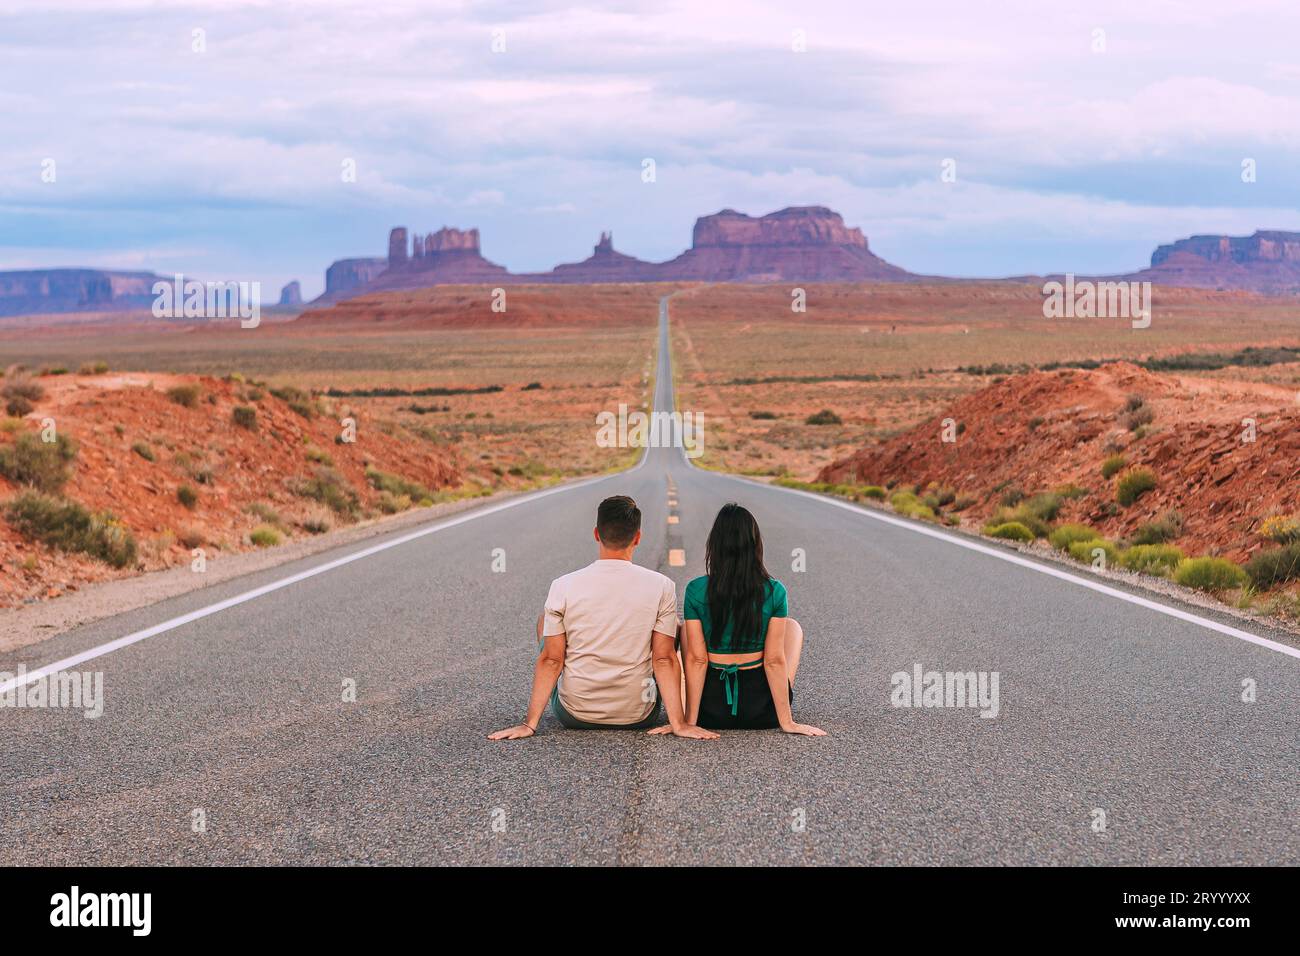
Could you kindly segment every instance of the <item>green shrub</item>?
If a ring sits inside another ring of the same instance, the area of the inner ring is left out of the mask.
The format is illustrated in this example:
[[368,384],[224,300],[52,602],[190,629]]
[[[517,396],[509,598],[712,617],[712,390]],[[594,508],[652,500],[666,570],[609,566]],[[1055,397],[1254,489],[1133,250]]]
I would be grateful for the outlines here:
[[252,431],[257,430],[257,414],[255,408],[248,406],[237,406],[233,409],[232,416],[232,421],[237,426]]
[[779,417],[773,411],[759,410],[751,410],[749,414],[749,418],[756,420],[774,420]]
[[404,496],[416,500],[432,496],[432,492],[417,482],[410,481],[393,474],[385,472],[369,466],[365,473],[367,479],[375,489],[397,497]]
[[1300,577],[1300,539],[1279,548],[1258,553],[1250,558],[1245,565],[1245,570],[1254,585],[1263,590]]
[[196,490],[191,486],[187,484],[181,484],[177,490],[177,499],[182,506],[188,509],[193,510],[197,505],[199,496]]
[[1101,468],[1101,474],[1103,478],[1108,480],[1123,469],[1127,464],[1126,458],[1122,455],[1117,454],[1107,457],[1103,462]]
[[166,395],[173,403],[189,408],[193,408],[197,406],[202,393],[200,386],[196,384],[185,384],[172,387],[166,391]]
[[14,443],[0,446],[0,474],[13,483],[32,487],[41,492],[52,493],[59,491],[70,477],[70,466],[77,453],[77,444],[62,434],[57,435],[55,442],[44,442],[38,433],[26,432],[18,436]]
[[1120,555],[1120,561],[1123,567],[1129,570],[1162,576],[1169,576],[1185,558],[1184,553],[1177,547],[1165,544],[1143,544],[1129,548]]
[[1178,537],[1182,531],[1183,519],[1178,511],[1170,511],[1159,519],[1141,525],[1131,538],[1133,545],[1145,545],[1162,544]]
[[101,361],[97,361],[92,363],[88,362],[81,365],[79,369],[79,374],[86,375],[100,375],[106,373],[109,369],[108,363]]
[[1257,530],[1259,534],[1279,544],[1287,544],[1300,539],[1300,517],[1295,516],[1273,515],[1263,520]]
[[857,495],[862,498],[877,500],[884,500],[886,497],[885,489],[876,485],[860,486],[857,490]]
[[1119,548],[1113,543],[1107,540],[1099,538],[1089,540],[1072,542],[1066,549],[1071,558],[1082,563],[1092,564],[1095,559],[1095,551],[1099,549],[1104,553],[1106,567],[1113,566],[1120,554]]
[[1156,478],[1153,472],[1145,468],[1136,468],[1122,475],[1117,485],[1116,500],[1121,506],[1128,507],[1137,501],[1142,495],[1156,487]]
[[825,425],[838,425],[842,424],[842,419],[834,412],[828,409],[824,409],[805,418],[805,424],[810,425],[818,426]]
[[249,533],[249,541],[259,548],[273,546],[280,544],[282,539],[279,531],[274,526],[264,524],[256,527]]
[[1175,568],[1174,579],[1178,584],[1206,591],[1224,591],[1239,587],[1247,583],[1248,579],[1246,572],[1238,565],[1225,559],[1214,557],[1199,557],[1186,559]]
[[997,538],[1024,542],[1033,541],[1036,536],[1030,529],[1020,522],[1012,521],[999,524],[990,524],[984,528],[984,534]]
[[12,526],[27,537],[64,551],[85,553],[119,569],[135,563],[137,555],[136,543],[129,531],[109,512],[93,514],[78,503],[33,492],[24,492],[6,504],[6,517]]
[[149,444],[143,441],[137,441],[132,446],[132,451],[145,460],[151,462],[155,462],[155,454]]
[[1020,504],[1018,509],[1023,513],[1043,522],[1050,522],[1055,520],[1063,503],[1062,497],[1058,494],[1050,492],[1041,492],[1030,497]]
[[1099,538],[1099,532],[1087,526],[1078,524],[1065,524],[1054,529],[1048,536],[1049,543],[1058,550],[1067,550],[1070,545],[1076,542],[1095,540]]
[[963,494],[956,497],[951,506],[951,511],[963,511],[977,503],[978,499],[974,496],[967,494]]
[[327,466],[319,466],[312,477],[299,482],[295,489],[297,494],[323,503],[337,514],[347,517],[353,517],[359,510],[359,500],[355,491],[341,474]]

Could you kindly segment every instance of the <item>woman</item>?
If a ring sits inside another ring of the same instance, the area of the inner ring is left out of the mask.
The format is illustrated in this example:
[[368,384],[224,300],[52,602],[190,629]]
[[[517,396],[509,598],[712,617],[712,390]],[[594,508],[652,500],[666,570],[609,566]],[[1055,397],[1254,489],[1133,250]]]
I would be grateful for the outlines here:
[[820,737],[826,732],[814,726],[794,722],[792,715],[793,684],[804,639],[799,623],[788,617],[786,589],[765,570],[761,534],[752,513],[732,502],[719,510],[706,545],[706,575],[690,581],[684,599],[683,653],[685,669],[687,723],[711,729],[781,729],[788,733]]

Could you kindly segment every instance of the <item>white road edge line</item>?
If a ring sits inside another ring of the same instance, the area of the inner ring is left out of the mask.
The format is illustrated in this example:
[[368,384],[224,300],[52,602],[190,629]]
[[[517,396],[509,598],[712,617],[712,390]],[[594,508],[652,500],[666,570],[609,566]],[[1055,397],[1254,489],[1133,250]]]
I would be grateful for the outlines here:
[[1048,575],[1109,596],[1299,659],[1300,649],[1158,602],[1026,558],[1016,553],[992,547],[870,509],[813,493],[750,480],[742,477],[718,472],[712,472],[722,477],[805,497],[879,521],[899,527]]
[[0,694],[5,694],[16,688],[198,620],[356,561],[434,533],[522,504],[555,494],[570,492],[589,485],[634,473],[644,467],[647,457],[644,453],[638,464],[623,472],[592,477],[572,484],[567,484],[522,495],[433,524],[349,554],[147,628],[121,637],[0,682]]

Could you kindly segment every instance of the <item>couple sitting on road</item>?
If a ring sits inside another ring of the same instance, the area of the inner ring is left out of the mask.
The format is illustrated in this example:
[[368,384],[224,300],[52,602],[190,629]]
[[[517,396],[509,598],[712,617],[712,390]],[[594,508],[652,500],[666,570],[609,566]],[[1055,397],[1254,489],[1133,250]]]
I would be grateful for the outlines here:
[[[788,616],[786,590],[764,567],[761,533],[752,514],[737,504],[726,504],[717,515],[705,548],[707,575],[693,580],[685,588],[684,625],[678,627],[675,582],[662,574],[632,563],[633,552],[640,541],[641,514],[632,498],[617,495],[600,503],[594,535],[599,545],[598,561],[553,581],[537,629],[541,649],[535,665],[531,695],[524,723],[489,735],[494,740],[532,737],[548,702],[561,725],[576,729],[645,729],[649,733],[701,739],[718,738],[714,730],[779,728],[788,733],[819,736],[825,731],[794,721],[791,711],[793,684],[803,645],[802,628]],[[669,723],[660,725],[661,706]]]

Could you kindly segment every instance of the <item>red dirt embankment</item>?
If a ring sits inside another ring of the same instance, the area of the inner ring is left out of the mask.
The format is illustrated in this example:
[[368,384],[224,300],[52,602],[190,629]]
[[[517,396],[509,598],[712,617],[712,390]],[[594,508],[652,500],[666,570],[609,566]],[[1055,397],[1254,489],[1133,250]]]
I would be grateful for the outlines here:
[[[347,523],[345,518],[299,492],[299,484],[329,467],[357,497],[356,517],[372,511],[382,496],[365,477],[368,466],[435,490],[458,484],[462,473],[453,452],[366,418],[342,400],[280,399],[264,386],[209,377],[135,373],[127,374],[47,376],[36,379],[46,392],[22,421],[10,419],[0,435],[0,448],[27,432],[39,434],[46,419],[78,445],[69,480],[58,493],[94,511],[111,511],[138,541],[138,564],[118,570],[81,554],[62,552],[26,539],[0,515],[0,607],[57,595],[84,583],[190,562],[191,547],[202,546],[210,559],[221,551],[251,549],[248,532],[260,524],[273,524],[285,538]],[[197,398],[189,408],[167,396],[168,388],[197,385]],[[255,429],[240,427],[233,420],[235,406],[255,408]],[[356,419],[356,443],[337,443],[345,414]],[[26,490],[0,475],[0,505]],[[196,492],[192,509],[177,496],[182,484]]]
[[[1239,561],[1267,544],[1253,532],[1270,514],[1300,512],[1300,405],[1294,392],[1275,386],[1153,374],[1129,363],[1111,363],[1094,371],[1068,370],[1015,375],[956,401],[945,413],[874,447],[864,449],[821,470],[817,481],[840,483],[909,484],[922,488],[933,483],[977,499],[963,517],[988,518],[1010,488],[1031,494],[1073,484],[1088,492],[1066,503],[1058,520],[1085,522],[1118,539],[1172,509],[1183,515],[1183,531],[1176,543],[1189,554],[1217,554]],[[1115,453],[1124,455],[1125,470],[1144,466],[1154,473],[1158,485],[1127,508],[1116,504],[1116,483],[1124,472],[1104,480],[1101,462]],[[956,442],[942,441],[944,419],[955,420]],[[1146,410],[1135,421],[1130,407],[1140,397]],[[1250,439],[1248,418],[1254,421],[1254,441]]]

